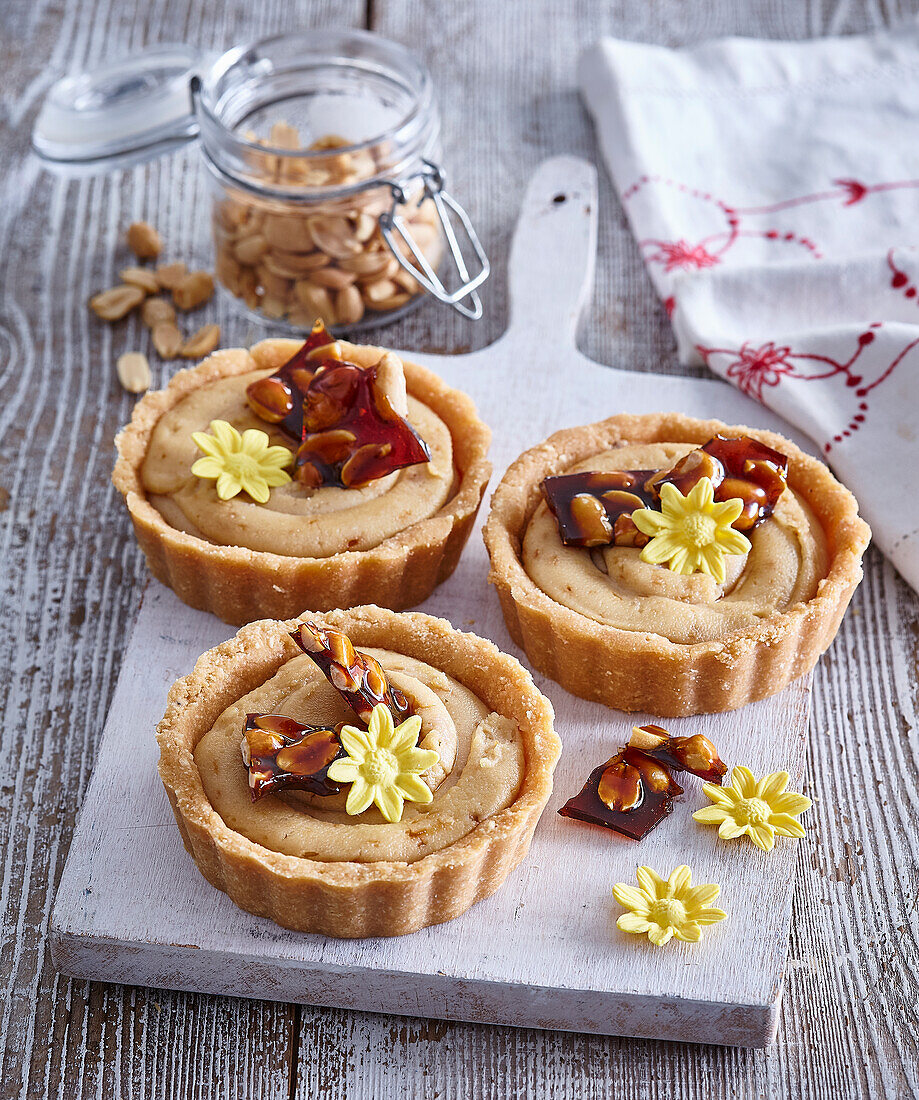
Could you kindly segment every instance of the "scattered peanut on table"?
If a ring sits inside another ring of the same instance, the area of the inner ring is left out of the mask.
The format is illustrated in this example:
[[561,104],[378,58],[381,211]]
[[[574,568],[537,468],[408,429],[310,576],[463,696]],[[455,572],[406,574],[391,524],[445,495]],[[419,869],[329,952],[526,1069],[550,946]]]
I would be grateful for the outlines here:
[[129,392],[135,394],[143,393],[149,388],[151,381],[151,374],[147,358],[142,353],[134,352],[128,352],[120,356],[116,363],[116,372],[122,386]]
[[[198,308],[213,296],[214,278],[209,272],[201,270],[189,272],[184,262],[159,263],[155,268],[133,265],[120,270],[121,284],[95,294],[88,305],[100,319],[110,322],[121,320],[139,306],[144,325],[150,330],[153,346],[162,359],[203,357],[217,348],[221,329],[215,324],[206,325],[188,339],[176,325],[176,307],[184,311]],[[118,358],[116,365],[117,375],[125,389],[133,393],[142,393],[150,386],[150,368],[146,357],[141,352],[128,352]],[[138,260],[156,260],[164,248],[162,238],[153,226],[145,222],[136,222],[127,231],[127,244]],[[171,293],[172,301],[161,295]]]

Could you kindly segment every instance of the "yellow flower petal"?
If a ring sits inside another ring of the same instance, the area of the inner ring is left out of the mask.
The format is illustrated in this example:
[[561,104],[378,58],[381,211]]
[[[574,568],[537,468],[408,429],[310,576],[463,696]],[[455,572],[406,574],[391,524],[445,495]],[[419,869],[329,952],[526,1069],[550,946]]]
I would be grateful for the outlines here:
[[355,816],[365,811],[375,800],[375,788],[369,784],[359,775],[352,783],[346,802],[346,811],[350,816]]
[[772,810],[777,813],[797,815],[809,809],[812,804],[811,799],[798,793],[792,792],[785,792],[771,797],[767,800]]
[[714,907],[705,907],[694,914],[694,923],[704,926],[710,925],[727,919],[728,914],[722,909]]
[[190,470],[194,475],[203,479],[218,479],[223,472],[223,467],[218,458],[208,455],[195,461]]
[[793,817],[786,813],[770,814],[769,825],[776,834],[792,837],[800,838],[805,835],[805,830],[803,825]]
[[751,542],[740,532],[732,528],[722,529],[717,534],[718,546],[727,554],[738,555],[748,554],[752,548]]
[[728,809],[722,805],[712,805],[699,810],[693,813],[693,819],[704,824],[719,824],[726,819],[729,813]]
[[223,456],[223,449],[217,440],[203,432],[193,432],[192,439],[196,446],[207,454],[212,457],[219,458]]
[[269,499],[270,494],[269,489],[264,479],[252,476],[243,475],[240,480],[243,490],[254,500],[258,503],[262,504],[266,503]]
[[772,850],[775,842],[773,829],[767,825],[748,825],[747,830],[748,834],[756,846],[767,852]]
[[668,880],[668,893],[670,897],[681,898],[691,886],[691,872],[689,867],[685,865],[681,865],[672,872]]
[[387,786],[377,785],[374,790],[374,800],[384,817],[391,823],[398,822],[402,817],[404,801],[397,789],[393,786]]
[[[667,561],[679,547],[666,533],[662,533],[653,538],[641,549],[640,559],[650,564],[661,564]],[[644,534],[655,535],[652,530],[645,529]],[[632,515],[633,521],[638,513],[636,510]]]
[[756,797],[756,792],[757,784],[752,772],[744,766],[738,765],[733,768],[732,772],[731,783],[734,788],[742,798],[751,798]]
[[219,475],[216,484],[216,489],[218,496],[221,500],[230,500],[243,490],[239,481],[228,473],[224,472]]
[[222,420],[213,420],[210,425],[210,431],[225,452],[238,452],[241,448],[242,442],[240,434],[229,422]]
[[618,903],[630,910],[647,915],[649,899],[642,891],[625,883],[616,883],[613,888],[613,896]]
[[404,721],[394,730],[390,742],[390,749],[395,753],[414,748],[417,742],[420,733],[422,722],[418,715],[414,715]]
[[355,761],[348,759],[340,759],[333,762],[328,769],[327,774],[334,782],[347,784],[348,783],[354,783],[360,774],[359,766]]
[[643,934],[649,931],[651,926],[647,919],[635,913],[630,912],[621,915],[617,920],[617,926],[622,930],[628,933],[639,934]]
[[703,884],[693,887],[687,891],[685,902],[687,909],[697,910],[706,906],[720,894],[720,887],[716,884]]
[[701,939],[702,933],[700,925],[694,921],[689,921],[674,929],[674,934],[677,939],[687,942],[697,942]]
[[723,839],[729,840],[744,835],[748,827],[746,824],[738,824],[733,817],[726,817],[722,822],[719,828],[719,836]]
[[649,940],[658,946],[665,946],[673,936],[674,930],[672,926],[660,927],[662,926],[652,924],[647,933]]
[[786,771],[780,771],[766,775],[756,783],[756,795],[766,801],[771,803],[774,798],[786,790],[790,777]]
[[737,798],[737,794],[733,788],[729,787],[726,788],[716,784],[710,783],[706,783],[703,787],[704,793],[716,804],[728,806],[736,802]]
[[339,732],[339,740],[349,756],[359,763],[363,761],[368,752],[372,750],[374,742],[368,737],[367,732],[350,725],[344,725]]
[[657,898],[661,899],[667,897],[668,883],[651,868],[646,866],[637,867],[636,877],[642,890],[646,892],[651,899]]
[[430,803],[433,799],[433,794],[429,787],[416,775],[406,774],[400,774],[396,780],[396,787],[405,799],[421,804]]

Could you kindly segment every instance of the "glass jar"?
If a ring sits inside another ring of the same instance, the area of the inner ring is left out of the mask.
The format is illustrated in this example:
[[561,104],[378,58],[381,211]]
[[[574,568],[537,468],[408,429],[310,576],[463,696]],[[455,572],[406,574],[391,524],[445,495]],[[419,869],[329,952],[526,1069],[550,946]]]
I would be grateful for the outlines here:
[[300,334],[320,318],[332,329],[357,330],[388,321],[414,307],[428,292],[474,320],[483,313],[477,289],[488,276],[489,263],[466,214],[444,189],[440,158],[440,120],[428,71],[413,54],[398,44],[362,31],[319,31],[271,38],[232,49],[212,61],[198,58],[184,69],[182,48],[159,48],[54,86],[36,124],[33,142],[42,156],[69,161],[121,154],[197,134],[210,177],[216,277],[220,284],[259,318]]

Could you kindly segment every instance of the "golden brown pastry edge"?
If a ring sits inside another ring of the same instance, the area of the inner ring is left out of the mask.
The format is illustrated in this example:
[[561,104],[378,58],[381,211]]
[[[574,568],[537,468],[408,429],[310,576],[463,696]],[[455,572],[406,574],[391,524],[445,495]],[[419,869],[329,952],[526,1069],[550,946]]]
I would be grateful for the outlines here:
[[[210,612],[234,626],[265,617],[286,618],[307,609],[319,611],[375,603],[398,610],[419,604],[454,571],[470,534],[492,469],[487,457],[492,432],[479,418],[472,400],[417,363],[404,361],[408,392],[432,408],[446,422],[453,440],[455,465],[459,483],[447,503],[432,516],[414,524],[368,550],[342,553],[325,558],[297,558],[230,546],[220,546],[171,527],[147,498],[140,474],[152,433],[161,417],[194,390],[216,380],[253,369],[252,363],[238,354],[239,348],[217,351],[194,368],[176,373],[164,390],[148,392],[135,406],[131,421],[114,439],[118,455],[111,480],[123,497],[151,573],[190,606]],[[279,368],[303,341],[268,338],[250,349],[261,367]],[[385,349],[341,342],[346,356],[364,366],[375,364]]]
[[454,844],[412,863],[329,863],[291,856],[269,850],[227,827],[207,798],[194,757],[194,748],[225,708],[270,677],[283,662],[301,652],[287,636],[298,620],[254,622],[242,628],[235,637],[200,656],[192,673],[176,682],[170,690],[168,708],[156,731],[161,753],[159,770],[185,845],[204,877],[243,909],[291,929],[345,938],[404,934],[454,918],[497,889],[528,852],[533,831],[552,790],[552,774],[561,750],[550,702],[537,690],[528,671],[488,640],[454,630],[447,621],[418,613],[397,613],[369,605],[310,617],[347,632],[356,646],[379,646],[422,659],[470,687],[487,705],[518,722],[526,753],[526,776],[513,802]]
[[[538,446],[526,451],[510,466],[495,491],[483,535],[491,562],[489,580],[496,588],[509,632],[535,667],[574,694],[625,711],[643,711],[666,718],[731,710],[775,693],[811,669],[834,638],[851,597],[862,576],[861,557],[870,539],[870,529],[858,515],[856,498],[836,480],[826,466],[777,433],[671,413],[620,414],[594,424],[558,431]],[[789,456],[789,482],[814,511],[827,536],[830,568],[815,597],[752,628],[716,642],[679,644],[659,635],[624,630],[600,624],[552,600],[530,579],[521,562],[521,543],[526,526],[541,497],[540,484],[545,477],[617,444],[674,441],[702,444],[717,433],[752,436]]]

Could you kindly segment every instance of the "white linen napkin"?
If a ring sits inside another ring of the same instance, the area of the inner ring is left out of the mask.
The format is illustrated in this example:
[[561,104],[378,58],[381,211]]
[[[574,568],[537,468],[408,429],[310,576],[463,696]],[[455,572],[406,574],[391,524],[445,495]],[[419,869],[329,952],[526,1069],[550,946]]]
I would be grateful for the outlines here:
[[873,35],[792,43],[728,39],[682,50],[604,39],[580,58],[580,89],[596,123],[605,158],[653,280],[671,315],[682,362],[701,362],[805,431],[856,496],[878,544],[910,584],[919,591],[919,252],[919,20]]

